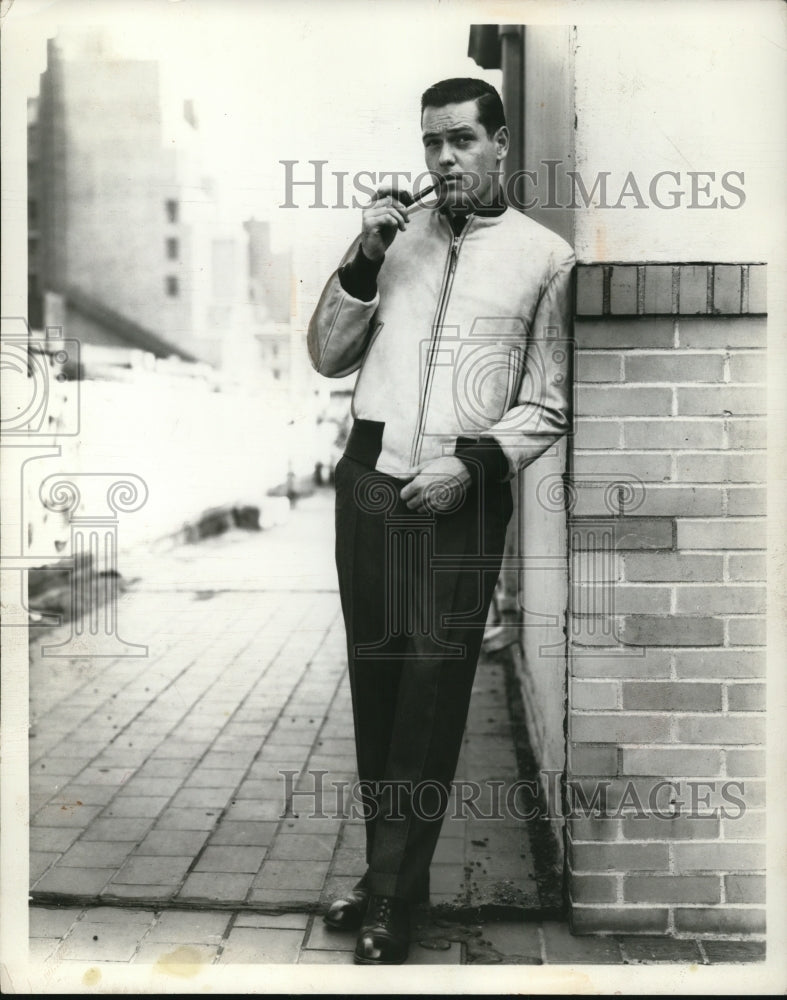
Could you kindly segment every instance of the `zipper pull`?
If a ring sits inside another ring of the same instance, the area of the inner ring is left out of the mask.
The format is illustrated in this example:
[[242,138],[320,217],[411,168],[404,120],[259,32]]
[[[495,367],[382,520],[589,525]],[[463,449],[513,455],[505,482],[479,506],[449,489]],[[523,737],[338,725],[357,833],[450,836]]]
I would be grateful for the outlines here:
[[453,274],[457,264],[459,240],[457,237],[453,237],[452,240],[450,252],[450,273]]

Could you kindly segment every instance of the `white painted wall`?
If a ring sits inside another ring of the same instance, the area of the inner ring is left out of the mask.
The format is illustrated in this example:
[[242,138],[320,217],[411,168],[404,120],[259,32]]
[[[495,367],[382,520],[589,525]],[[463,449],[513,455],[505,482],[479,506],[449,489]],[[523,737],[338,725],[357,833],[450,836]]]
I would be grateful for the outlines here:
[[[620,18],[614,23],[577,25],[575,45],[576,167],[589,190],[597,173],[609,170],[608,201],[615,204],[629,172],[635,176],[647,208],[637,208],[635,197],[623,199],[624,208],[592,208],[575,212],[575,245],[580,261],[767,261],[773,252],[773,211],[783,204],[785,141],[784,55],[784,17],[746,17],[740,4],[715,4],[714,13],[705,5],[700,16],[690,4],[678,17]],[[682,204],[673,210],[655,207],[649,191],[651,178],[659,171],[677,171],[681,180],[663,177],[655,194],[663,203],[671,204],[670,190],[684,190]],[[714,172],[715,178],[701,178],[695,204],[717,204],[712,208],[692,208],[692,171]],[[725,193],[720,177],[731,170],[744,174],[727,180],[746,194]],[[777,4],[752,4],[750,8],[778,15]],[[738,208],[722,208],[722,196]]]
[[560,478],[566,466],[566,443],[564,439],[524,471],[521,501],[525,522],[522,556],[524,567],[520,589],[520,603],[523,620],[521,638],[525,661],[520,676],[530,738],[540,766],[547,770],[562,770],[565,760],[564,722],[566,689],[565,615],[568,599],[566,515],[560,504]]

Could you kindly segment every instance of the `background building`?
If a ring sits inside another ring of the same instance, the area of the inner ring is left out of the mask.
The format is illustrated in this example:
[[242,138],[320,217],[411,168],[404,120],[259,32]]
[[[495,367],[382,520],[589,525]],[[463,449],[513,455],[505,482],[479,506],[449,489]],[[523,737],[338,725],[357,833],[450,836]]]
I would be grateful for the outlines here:
[[[129,345],[163,357],[173,355],[222,367],[240,347],[235,312],[247,303],[245,241],[241,227],[222,220],[216,183],[202,171],[199,125],[193,101],[168,98],[162,92],[158,62],[118,58],[106,31],[63,32],[48,42],[47,67],[41,77],[40,96],[29,102],[28,151],[29,177],[29,269],[30,313],[33,326],[66,326],[68,334],[88,344]],[[253,344],[251,330],[247,331],[248,348]]]
[[287,253],[273,253],[271,246],[270,223],[252,218],[244,223],[248,241],[248,286],[254,326],[263,366],[275,381],[286,384],[293,375],[293,365],[301,368],[304,352],[297,347],[293,350],[291,317],[294,311],[295,287],[291,255]]
[[[60,463],[75,471],[122,463],[134,466],[150,487],[150,497],[129,544],[141,544],[176,535],[206,509],[243,502],[265,509],[267,491],[312,478],[318,449],[314,442],[317,396],[307,388],[312,377],[306,350],[293,350],[293,315],[298,302],[289,252],[273,253],[268,222],[252,219],[245,224],[228,209],[217,183],[204,171],[205,148],[194,101],[174,97],[158,62],[119,56],[112,31],[78,27],[50,38],[38,96],[28,100],[28,316],[36,351],[53,354],[64,339],[79,345],[79,366],[70,372],[82,385],[64,384],[62,406],[77,400],[83,414],[80,434],[62,445]],[[57,555],[65,527],[32,502],[27,533],[43,557]],[[28,489],[33,497],[37,486],[32,475]]]

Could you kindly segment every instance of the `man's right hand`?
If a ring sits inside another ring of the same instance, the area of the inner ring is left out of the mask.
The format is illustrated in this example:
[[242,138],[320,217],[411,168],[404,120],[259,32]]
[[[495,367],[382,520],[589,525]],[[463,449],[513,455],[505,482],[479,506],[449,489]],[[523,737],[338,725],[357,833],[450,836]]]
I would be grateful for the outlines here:
[[404,231],[408,221],[408,212],[405,202],[408,197],[407,192],[400,192],[388,187],[380,187],[376,193],[372,202],[363,212],[361,244],[364,255],[371,260],[381,260],[399,230]]

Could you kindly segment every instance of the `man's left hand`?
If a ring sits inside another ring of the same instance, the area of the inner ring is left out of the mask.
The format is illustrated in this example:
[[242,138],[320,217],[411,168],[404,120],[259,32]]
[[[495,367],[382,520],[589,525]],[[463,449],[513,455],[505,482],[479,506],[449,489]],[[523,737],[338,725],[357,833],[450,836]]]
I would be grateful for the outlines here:
[[444,456],[424,465],[416,475],[400,492],[400,496],[409,509],[422,513],[429,512],[447,512],[458,508],[461,504],[471,481],[470,473],[462,460],[454,456]]

